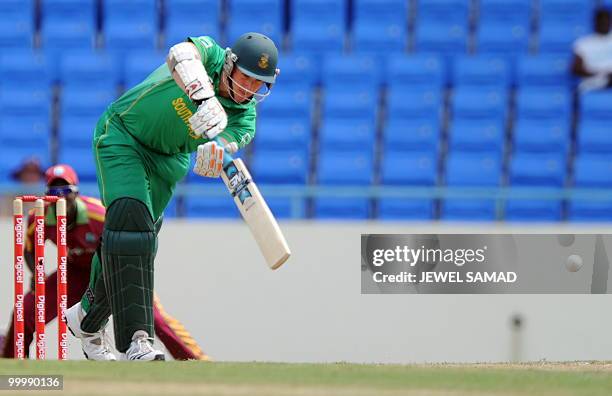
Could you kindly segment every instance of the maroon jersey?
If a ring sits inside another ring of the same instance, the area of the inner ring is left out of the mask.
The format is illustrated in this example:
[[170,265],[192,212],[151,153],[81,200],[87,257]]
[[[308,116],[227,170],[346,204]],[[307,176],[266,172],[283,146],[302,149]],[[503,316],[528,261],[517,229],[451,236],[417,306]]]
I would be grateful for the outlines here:
[[[99,200],[85,196],[77,196],[76,201],[77,210],[76,217],[76,222],[67,229],[68,253],[68,266],[76,265],[89,268],[103,231],[105,212],[105,208]],[[45,239],[57,244],[56,220],[55,205],[45,203]],[[27,236],[25,250],[26,254],[33,254],[35,233],[34,216],[33,208],[28,215],[28,223]]]

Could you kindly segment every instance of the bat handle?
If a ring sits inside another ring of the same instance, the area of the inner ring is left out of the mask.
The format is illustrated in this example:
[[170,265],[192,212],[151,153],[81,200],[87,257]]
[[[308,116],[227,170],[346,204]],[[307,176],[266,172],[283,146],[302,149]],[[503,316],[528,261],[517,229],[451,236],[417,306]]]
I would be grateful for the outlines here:
[[[226,150],[225,150],[223,158],[223,167],[224,169],[228,167],[231,163],[233,160],[233,158],[231,154]],[[219,138],[215,138],[214,141],[218,144],[222,146],[224,146],[224,145],[220,140]]]

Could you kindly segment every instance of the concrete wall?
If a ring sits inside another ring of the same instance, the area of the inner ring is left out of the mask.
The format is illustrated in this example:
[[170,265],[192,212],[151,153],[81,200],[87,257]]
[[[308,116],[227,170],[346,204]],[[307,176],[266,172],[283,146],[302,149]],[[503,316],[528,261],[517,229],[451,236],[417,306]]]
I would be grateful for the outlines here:
[[[156,268],[156,289],[166,310],[182,321],[205,350],[216,360],[252,361],[329,362],[337,361],[378,362],[504,361],[511,357],[510,317],[515,313],[521,313],[525,319],[521,358],[527,360],[612,359],[612,299],[610,295],[360,295],[360,233],[535,232],[607,232],[607,228],[567,226],[516,228],[486,225],[469,225],[354,223],[287,223],[282,225],[293,250],[293,258],[278,271],[269,271],[246,227],[242,223],[167,221],[162,232]],[[8,323],[12,302],[12,240],[10,223],[4,220],[0,225],[0,252],[5,269],[0,274],[0,326]],[[77,344],[71,341],[71,357],[80,358]],[[56,356],[54,343],[49,350],[49,357]],[[55,329],[49,327],[49,337],[54,337]]]

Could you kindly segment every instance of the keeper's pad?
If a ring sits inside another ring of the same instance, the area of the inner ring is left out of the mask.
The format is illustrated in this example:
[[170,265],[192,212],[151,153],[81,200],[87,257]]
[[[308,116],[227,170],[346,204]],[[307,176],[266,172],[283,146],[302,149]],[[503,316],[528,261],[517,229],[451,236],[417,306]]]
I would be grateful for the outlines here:
[[176,71],[184,86],[185,84],[186,92],[190,99],[198,104],[204,100],[213,97],[215,94],[211,81],[201,61],[198,57],[197,50],[193,44],[188,42],[182,42],[171,47],[167,59],[168,65],[171,72]]
[[120,198],[113,202],[107,210],[101,250],[104,282],[113,317],[116,349],[120,352],[125,352],[130,345],[132,336],[136,330],[144,330],[150,335],[154,335],[153,298],[153,263],[157,245],[155,226],[147,207],[141,201],[131,198]]

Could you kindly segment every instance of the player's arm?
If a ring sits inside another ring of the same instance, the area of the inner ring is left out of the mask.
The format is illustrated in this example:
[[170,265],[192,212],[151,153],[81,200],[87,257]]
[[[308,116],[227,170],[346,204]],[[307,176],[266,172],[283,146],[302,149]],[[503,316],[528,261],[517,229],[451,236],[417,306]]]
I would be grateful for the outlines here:
[[205,69],[201,56],[196,46],[190,42],[181,42],[171,47],[166,60],[167,65],[176,83],[198,107],[197,111],[191,116],[189,121],[193,130],[198,136],[202,135],[211,140],[226,128],[227,122],[227,116],[222,106],[215,96],[213,84]]
[[587,69],[583,59],[580,55],[576,54],[574,54],[574,55],[571,67],[572,72],[575,76],[582,77],[590,77],[595,75],[596,74],[592,72]]
[[226,129],[213,141],[198,146],[196,161],[193,169],[196,174],[206,177],[219,177],[223,168],[224,153],[234,154],[241,148],[245,147],[252,139],[255,133],[256,113],[254,108],[250,108],[243,113],[238,117],[234,117],[229,123]]

